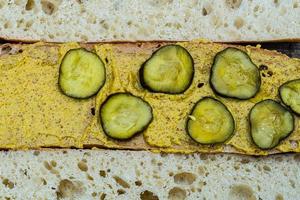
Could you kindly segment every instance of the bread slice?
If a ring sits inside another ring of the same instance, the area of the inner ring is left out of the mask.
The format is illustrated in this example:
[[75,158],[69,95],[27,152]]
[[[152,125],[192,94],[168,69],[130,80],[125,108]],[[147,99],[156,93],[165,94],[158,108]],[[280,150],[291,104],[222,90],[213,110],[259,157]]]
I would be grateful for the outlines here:
[[81,42],[116,41],[163,40],[189,40],[199,38],[205,38],[214,41],[230,42],[255,41],[272,41],[276,40],[295,41],[300,41],[300,0],[287,0],[283,1],[275,0],[254,0],[250,1],[242,0],[219,0],[215,1],[205,0],[180,1],[176,0],[164,0],[158,1],[146,0],[142,2],[134,0],[106,0],[100,2],[96,0],[75,0],[71,1],[63,0],[0,0],[0,38],[11,40],[33,41],[64,42],[76,41]]
[[[189,89],[181,95],[152,94],[139,86],[138,70],[143,62],[150,57],[153,51],[166,43],[156,42],[146,43],[80,44],[75,43],[57,44],[38,43],[29,45],[2,45],[3,54],[0,58],[0,71],[2,75],[1,83],[4,103],[0,111],[8,114],[1,116],[0,123],[1,147],[19,149],[23,148],[58,147],[75,147],[80,148],[98,146],[109,148],[128,149],[143,149],[159,151],[188,153],[195,152],[232,152],[236,153],[261,155],[285,152],[300,152],[299,137],[299,118],[295,119],[295,129],[292,134],[275,148],[267,151],[263,151],[253,145],[248,129],[247,115],[251,107],[256,103],[264,99],[270,98],[278,100],[277,90],[280,85],[288,80],[297,78],[300,59],[292,59],[277,52],[264,50],[257,47],[250,47],[234,46],[247,52],[257,66],[266,65],[269,69],[261,72],[262,85],[258,94],[252,99],[245,101],[235,101],[231,99],[216,96],[211,89],[208,82],[210,68],[215,54],[223,49],[233,45],[218,44],[202,41],[176,43],[188,49],[195,61],[195,75],[194,80]],[[63,56],[69,49],[81,47],[80,46],[94,50],[106,63],[107,79],[105,84],[96,97],[83,101],[74,100],[61,94],[57,87],[58,67]],[[153,107],[154,119],[146,131],[130,140],[121,142],[111,139],[105,135],[99,122],[99,107],[109,94],[125,91],[143,97]],[[186,118],[194,102],[205,96],[213,96],[222,100],[232,112],[236,122],[236,130],[234,136],[224,144],[211,146],[195,144],[185,131]],[[204,87],[198,88],[198,83],[204,83]],[[89,110],[95,108],[94,116]],[[17,104],[21,109],[14,109]],[[8,47],[12,50],[7,51]]]
[[300,199],[299,189],[300,185],[300,170],[299,166],[300,156],[296,154],[290,154],[262,157],[239,156],[227,154],[212,155],[200,154],[183,155],[175,154],[156,154],[144,151],[89,150],[69,150],[45,149],[40,151],[16,151],[0,152],[0,158],[1,162],[0,166],[1,176],[0,199],[8,199],[23,200],[27,199],[68,200],[99,200],[122,199],[161,200],[167,199],[176,200],[212,199],[225,200],[252,200],[264,199],[279,200],[283,199],[288,200]]

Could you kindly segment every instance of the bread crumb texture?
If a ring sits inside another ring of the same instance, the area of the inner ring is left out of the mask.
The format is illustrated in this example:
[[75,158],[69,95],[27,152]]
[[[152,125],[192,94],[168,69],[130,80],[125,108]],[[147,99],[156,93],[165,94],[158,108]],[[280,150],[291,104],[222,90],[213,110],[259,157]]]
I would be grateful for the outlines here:
[[174,200],[214,199],[223,200],[257,200],[261,199],[286,200],[300,199],[300,179],[299,156],[295,154],[276,155],[265,157],[240,156],[228,154],[209,155],[205,154],[192,154],[188,155],[172,154],[157,154],[145,151],[105,150],[53,150],[48,149],[36,151],[11,151],[0,153],[1,163],[0,167],[1,175],[0,199],[12,199],[16,200],[33,199],[61,200],[66,199],[79,200],[94,199],[98,200],[119,199],[163,200],[167,199]]
[[249,41],[300,38],[300,0],[254,0],[250,1],[244,0],[218,0],[214,1],[206,0],[192,0],[188,1],[172,0],[146,0],[141,3],[139,0],[104,0],[100,2],[96,0],[74,0],[70,1],[64,0],[0,0],[0,37],[8,39],[54,41],[58,42],[73,41],[88,42],[119,40],[184,40],[200,38],[204,38],[216,41]]

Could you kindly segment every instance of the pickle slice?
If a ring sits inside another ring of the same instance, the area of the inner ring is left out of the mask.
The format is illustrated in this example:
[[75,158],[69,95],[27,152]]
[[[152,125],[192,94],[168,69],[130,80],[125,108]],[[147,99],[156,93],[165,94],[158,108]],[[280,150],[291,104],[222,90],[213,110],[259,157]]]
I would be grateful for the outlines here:
[[142,86],[152,92],[175,94],[183,93],[184,91],[188,89],[192,82],[194,74],[194,65],[192,57],[186,49],[178,45],[168,45],[162,47],[152,54],[152,55],[142,66],[140,70],[140,79]]
[[146,129],[151,122],[153,117],[152,114],[152,109],[150,105],[144,100],[129,93],[116,93],[109,96],[102,105],[100,109],[100,120],[104,131],[108,136],[112,138],[121,140],[128,139],[132,137],[138,133]]
[[222,96],[240,99],[248,99],[255,96],[255,95],[259,90],[261,82],[261,79],[259,71],[257,67],[251,60],[249,56],[244,52],[238,49],[229,47],[222,51],[216,54],[211,70],[210,82],[212,87],[216,93]]
[[292,114],[284,107],[278,103],[271,99],[267,99],[260,102],[254,105],[254,106],[251,110],[249,115],[250,123],[251,134],[253,141],[259,148],[263,149],[267,149],[272,148],[278,145],[280,141],[287,137],[293,131],[294,127],[294,118]]
[[234,134],[235,124],[234,119],[232,115],[225,105],[219,101],[210,97],[204,97],[197,102],[192,110],[192,111],[187,122],[187,131],[191,138],[197,142],[203,144],[209,144],[222,143],[232,136],[233,132]]
[[279,94],[281,99],[283,103],[287,106],[294,112],[298,115],[300,115],[300,79],[295,79],[297,80],[292,80],[287,82],[280,86],[279,90]]
[[104,84],[106,75],[105,69],[105,65],[97,54],[88,51],[82,48],[72,49],[67,52],[64,57],[61,63],[60,68],[59,75],[59,79],[58,83],[63,93],[68,96],[76,98],[87,98],[92,96],[98,92]]

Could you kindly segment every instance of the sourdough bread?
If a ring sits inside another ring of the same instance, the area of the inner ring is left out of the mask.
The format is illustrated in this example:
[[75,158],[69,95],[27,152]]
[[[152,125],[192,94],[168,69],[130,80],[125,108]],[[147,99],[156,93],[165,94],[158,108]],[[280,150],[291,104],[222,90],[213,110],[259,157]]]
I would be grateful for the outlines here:
[[214,41],[233,42],[242,41],[300,40],[300,0],[255,0],[251,1],[243,0],[217,0],[213,1],[205,0],[201,1],[193,0],[189,1],[171,0],[163,0],[159,1],[151,0],[140,1],[134,0],[127,0],[123,1],[117,0],[74,0],[70,1],[64,0],[0,0],[0,38],[11,40],[62,42],[76,41],[85,42],[107,41],[163,40],[189,40],[197,38],[205,38]]
[[47,149],[42,151],[14,151],[4,152],[0,154],[1,163],[0,168],[1,174],[0,199],[15,199],[19,200],[38,199],[46,199],[50,200],[63,199],[81,200],[104,199],[108,200],[115,199],[140,199],[145,200],[184,199],[191,200],[195,199],[242,200],[291,200],[300,199],[299,189],[300,185],[300,170],[299,166],[300,156],[291,154],[263,157],[238,156],[227,154],[210,155],[200,154],[185,155],[167,154],[155,154],[143,151],[90,150],[51,150]]

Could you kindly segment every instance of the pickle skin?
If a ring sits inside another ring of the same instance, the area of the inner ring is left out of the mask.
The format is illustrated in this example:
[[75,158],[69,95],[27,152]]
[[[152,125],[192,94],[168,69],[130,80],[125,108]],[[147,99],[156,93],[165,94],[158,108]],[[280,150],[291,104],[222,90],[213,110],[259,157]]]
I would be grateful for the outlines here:
[[[234,135],[235,130],[236,126],[235,120],[232,114],[225,104],[223,103],[219,100],[214,98],[215,97],[210,96],[206,96],[197,101],[193,106],[186,120],[186,124],[185,128],[186,132],[192,140],[198,144],[205,145],[214,145],[223,144],[230,140]],[[192,114],[194,110],[200,101],[205,100],[206,99],[211,99],[216,101],[222,104],[226,110],[230,113],[230,117],[231,117],[233,124],[233,128],[232,132],[227,139],[221,142],[209,143],[201,143],[195,140],[190,134],[188,128],[188,121],[190,120],[194,120],[189,116],[193,116]]]
[[[83,100],[88,99],[96,95],[101,89],[105,84],[106,82],[106,70],[105,65],[100,56],[93,52],[89,51],[84,48],[80,47],[80,48],[71,49],[68,51],[67,51],[62,60],[59,68],[58,83],[59,88],[60,92],[69,97],[79,100]],[[74,95],[68,94],[63,90],[60,83],[61,79],[61,74],[63,61],[67,55],[67,54],[73,52],[71,51],[76,51],[78,50],[82,50],[87,52],[92,53],[96,56],[98,57],[98,58],[101,62],[104,67],[104,80],[103,84],[99,86],[98,90],[96,91],[92,94],[88,96],[84,97],[79,97]]]
[[[101,126],[103,130],[103,131],[108,138],[118,141],[128,141],[134,137],[138,135],[147,129],[150,124],[152,123],[153,119],[153,110],[150,104],[141,98],[142,97],[136,96],[134,95],[129,92],[118,92],[116,93],[110,94],[103,102],[100,107],[99,112],[99,121]],[[110,135],[106,132],[104,126],[105,128],[104,123],[101,116],[101,110],[105,104],[110,98],[111,97],[116,96],[122,94],[123,94],[139,98],[140,99],[148,105],[149,105],[151,113],[151,118],[148,123],[144,126],[138,131],[134,133],[131,137],[125,138],[120,138],[114,137]]]
[[286,104],[283,99],[282,95],[281,94],[281,90],[282,92],[283,88],[285,85],[290,83],[294,81],[300,81],[300,79],[293,79],[295,80],[290,80],[284,83],[278,88],[278,92],[280,99],[285,106],[295,114],[295,115],[300,116],[300,112],[298,112],[291,108],[291,106]]
[[[241,100],[247,100],[252,98],[255,97],[260,90],[261,84],[261,77],[258,68],[253,62],[250,57],[247,53],[237,48],[233,47],[228,47],[224,49],[216,54],[214,57],[211,69],[210,70],[209,84],[214,93],[221,97],[227,98],[231,98]],[[247,56],[252,64],[257,67],[259,77],[258,84],[257,88],[258,88],[256,92],[251,96],[246,98],[237,97],[224,94],[217,91],[213,85],[212,81],[212,77],[214,65],[215,65],[217,60],[216,60],[218,55],[227,50],[228,49],[234,49],[239,51]]]
[[[250,128],[250,137],[252,141],[253,144],[257,147],[263,150],[270,150],[275,148],[284,140],[292,134],[295,129],[295,119],[292,113],[285,107],[278,102],[272,99],[266,99],[264,100],[263,100],[257,103],[251,108],[249,113],[248,116],[248,120]],[[281,108],[285,109],[287,111],[291,114],[293,122],[293,127],[291,131],[284,137],[280,139],[279,140],[277,144],[271,147],[265,148],[263,148],[257,145],[254,141],[254,139],[251,132],[252,128],[252,125],[250,120],[250,116],[253,109],[257,104],[264,102],[265,101],[271,101],[276,103],[281,106]]]
[[[142,64],[140,69],[139,70],[139,77],[140,83],[142,87],[150,92],[155,93],[162,93],[172,95],[183,94],[191,85],[193,81],[194,77],[195,70],[194,67],[194,61],[190,53],[183,47],[179,45],[173,44],[169,44],[171,45],[166,45],[159,48],[151,54],[151,56]],[[187,85],[182,91],[178,92],[164,92],[152,89],[151,87],[146,84],[143,75],[144,69],[146,64],[152,57],[156,55],[156,53],[162,48],[166,47],[170,46],[171,46],[183,48],[187,53],[192,62],[192,74],[188,84]]]

